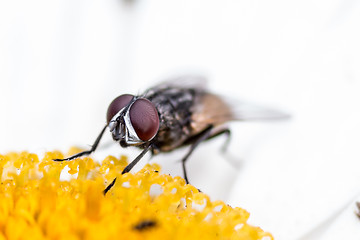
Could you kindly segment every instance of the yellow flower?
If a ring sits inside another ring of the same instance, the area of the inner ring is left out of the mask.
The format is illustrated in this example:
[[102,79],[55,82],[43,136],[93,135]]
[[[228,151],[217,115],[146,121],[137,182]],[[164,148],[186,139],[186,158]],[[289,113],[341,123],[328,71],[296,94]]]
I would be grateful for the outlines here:
[[[246,224],[250,214],[241,208],[233,208],[220,201],[211,201],[209,197],[191,185],[186,185],[184,179],[160,173],[160,167],[156,164],[147,165],[137,173],[120,174],[122,170],[127,164],[126,157],[116,158],[112,156],[107,157],[100,164],[87,157],[67,162],[55,162],[51,159],[64,157],[62,153],[56,151],[46,153],[40,161],[37,155],[26,152],[0,155],[0,174],[1,180],[0,195],[0,239],[18,240],[23,239],[52,239],[61,240],[86,239],[91,240],[112,239],[273,239],[271,235],[258,228]],[[117,176],[117,182],[105,197],[101,191]],[[66,171],[71,175],[70,179],[60,181],[60,175]],[[70,154],[74,153],[77,149],[71,149]]]

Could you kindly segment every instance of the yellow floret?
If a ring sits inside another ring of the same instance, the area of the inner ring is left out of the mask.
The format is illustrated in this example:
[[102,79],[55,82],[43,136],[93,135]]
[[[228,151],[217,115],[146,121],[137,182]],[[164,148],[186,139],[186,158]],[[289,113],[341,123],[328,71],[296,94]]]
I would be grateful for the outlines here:
[[[68,240],[85,239],[91,240],[108,239],[273,239],[271,235],[258,228],[246,224],[250,214],[241,208],[233,208],[220,201],[211,201],[209,197],[191,185],[187,185],[183,179],[160,173],[160,166],[156,164],[147,165],[137,173],[120,174],[122,170],[127,164],[126,157],[117,158],[109,156],[103,160],[101,164],[88,157],[66,162],[55,162],[51,160],[64,157],[62,153],[56,151],[46,153],[40,161],[36,154],[25,152],[0,155],[0,175],[1,181],[0,194],[0,239],[18,240],[23,239],[64,239]],[[103,190],[117,176],[117,181],[113,188],[104,197]],[[60,176],[63,171],[67,171],[72,176],[67,180],[60,180]],[[74,149],[69,154],[76,153]]]

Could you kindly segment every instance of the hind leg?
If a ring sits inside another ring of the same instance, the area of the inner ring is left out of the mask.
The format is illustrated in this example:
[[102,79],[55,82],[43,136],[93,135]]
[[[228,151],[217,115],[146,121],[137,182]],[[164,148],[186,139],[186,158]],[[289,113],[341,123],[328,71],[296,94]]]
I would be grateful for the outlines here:
[[216,132],[212,132],[214,128],[211,124],[209,127],[204,130],[191,140],[192,143],[189,152],[183,157],[182,162],[182,163],[184,178],[187,184],[189,184],[189,181],[187,175],[186,168],[185,164],[191,154],[200,143],[206,140],[208,140],[223,134],[225,134],[227,137],[226,141],[222,148],[222,151],[225,151],[229,143],[230,139],[230,135],[231,133],[229,129],[223,129]]

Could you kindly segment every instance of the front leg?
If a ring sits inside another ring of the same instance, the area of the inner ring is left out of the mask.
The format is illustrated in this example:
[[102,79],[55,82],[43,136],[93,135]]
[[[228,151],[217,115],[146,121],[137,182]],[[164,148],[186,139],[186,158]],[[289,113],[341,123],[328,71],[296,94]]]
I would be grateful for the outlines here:
[[[150,142],[145,148],[132,162],[125,167],[121,174],[124,174],[130,171],[139,161],[147,152],[152,146],[152,145]],[[117,178],[113,178],[115,179],[107,186],[103,192],[104,195],[113,187],[115,183]]]
[[96,139],[90,150],[84,151],[76,154],[67,158],[61,159],[53,159],[53,161],[69,161],[80,157],[89,155],[96,150],[97,147],[102,137],[107,126],[106,124],[105,126],[100,133]]

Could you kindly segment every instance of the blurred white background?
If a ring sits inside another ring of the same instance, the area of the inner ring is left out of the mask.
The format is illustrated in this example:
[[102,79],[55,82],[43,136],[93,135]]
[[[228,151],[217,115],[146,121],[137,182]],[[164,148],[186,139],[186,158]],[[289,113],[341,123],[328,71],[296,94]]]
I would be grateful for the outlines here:
[[[209,88],[218,93],[283,109],[293,116],[291,121],[275,123],[231,123],[233,134],[229,150],[224,156],[219,150],[225,139],[221,138],[205,143],[194,152],[187,165],[190,182],[210,195],[213,200],[220,199],[232,205],[247,209],[251,214],[250,222],[272,232],[277,239],[360,239],[360,222],[355,215],[355,200],[360,200],[360,30],[360,0],[273,1],[189,0],[146,1],[142,0],[54,0],[0,1],[0,152],[28,150],[40,152],[58,149],[65,151],[72,145],[84,147],[93,142],[104,124],[108,104],[117,96],[124,93],[139,93],[155,83],[169,77],[184,74],[201,74],[209,77]],[[127,154],[131,160],[139,152],[135,149],[120,149],[107,132],[95,157],[101,160],[102,154]],[[181,176],[180,160],[184,150],[152,158],[164,166],[163,172]],[[148,155],[141,163],[147,163]]]

